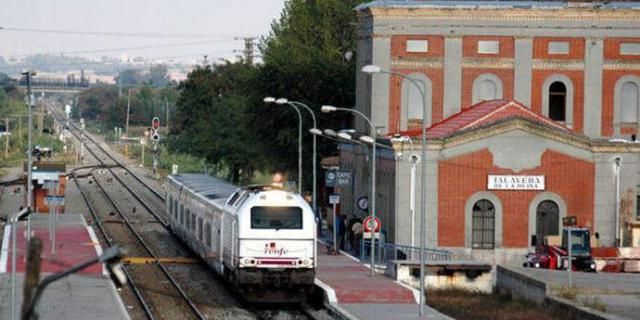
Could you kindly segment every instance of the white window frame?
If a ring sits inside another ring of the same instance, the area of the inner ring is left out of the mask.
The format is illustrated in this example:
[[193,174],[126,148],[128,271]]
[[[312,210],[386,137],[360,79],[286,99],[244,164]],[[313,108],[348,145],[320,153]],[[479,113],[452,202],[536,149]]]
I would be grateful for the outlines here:
[[479,40],[477,43],[477,53],[482,54],[499,54],[500,50],[500,42],[497,40]]
[[410,39],[406,41],[406,52],[415,53],[427,53],[429,50],[429,42],[428,40],[420,39]]

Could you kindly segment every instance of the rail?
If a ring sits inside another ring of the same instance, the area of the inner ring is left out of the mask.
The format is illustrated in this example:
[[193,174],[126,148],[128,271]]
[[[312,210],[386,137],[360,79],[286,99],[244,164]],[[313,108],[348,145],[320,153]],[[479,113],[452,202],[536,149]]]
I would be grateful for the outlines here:
[[[376,239],[376,246],[378,249],[375,265],[387,265],[390,261],[397,260],[416,260],[420,258],[420,254],[421,248],[411,246],[385,242],[383,237],[380,239]],[[431,248],[426,248],[422,249],[426,261],[446,261],[451,260],[452,253],[450,251]],[[370,243],[370,239],[362,239],[360,243],[360,255],[359,259],[363,263],[369,262]]]

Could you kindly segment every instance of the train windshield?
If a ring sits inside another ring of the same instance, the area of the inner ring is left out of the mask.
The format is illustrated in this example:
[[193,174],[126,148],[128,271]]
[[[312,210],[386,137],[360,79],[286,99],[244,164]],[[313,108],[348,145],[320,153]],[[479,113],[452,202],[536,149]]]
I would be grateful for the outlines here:
[[302,209],[298,207],[251,207],[251,228],[254,229],[302,229],[303,225],[302,220]]

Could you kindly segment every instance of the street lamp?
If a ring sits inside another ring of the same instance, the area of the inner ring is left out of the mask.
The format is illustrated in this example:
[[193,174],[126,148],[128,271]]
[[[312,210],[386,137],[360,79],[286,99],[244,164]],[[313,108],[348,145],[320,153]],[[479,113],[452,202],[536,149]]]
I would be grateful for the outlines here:
[[[376,208],[376,160],[376,144],[372,143],[372,156],[371,193],[371,217],[375,222]],[[322,112],[326,113],[338,111],[343,111],[355,113],[365,119],[370,128],[371,140],[375,143],[375,127],[369,118],[358,110],[352,109],[335,107],[335,106],[324,105],[320,108]],[[375,243],[374,238],[375,230],[373,230],[371,242],[371,261],[370,276],[374,276],[375,262]],[[338,136],[341,137],[346,136],[350,141],[351,136],[346,133],[339,133]]]
[[[401,143],[401,150],[404,149],[404,143],[408,142],[410,146],[410,161],[411,165],[410,184],[410,202],[409,200],[411,223],[411,247],[415,249],[415,187],[416,169],[416,165],[420,158],[414,153],[413,143],[411,137],[397,135],[390,139],[392,142]],[[398,155],[401,157],[401,154]]]
[[420,223],[421,227],[420,236],[420,298],[419,315],[422,316],[424,312],[424,305],[426,299],[424,289],[425,258],[424,254],[425,244],[425,226],[426,204],[425,192],[426,184],[426,158],[426,132],[427,128],[426,117],[427,112],[426,107],[426,99],[424,90],[415,80],[401,73],[386,70],[382,70],[378,65],[366,65],[362,67],[361,71],[368,74],[382,73],[386,74],[399,76],[411,82],[418,90],[421,96],[423,105],[422,138],[422,145],[421,156],[422,160],[421,185],[421,212]]
[[[298,107],[294,105],[288,104],[295,109],[298,115],[299,122],[298,139],[298,193],[302,195],[302,137],[302,116],[300,111]],[[264,97],[263,102],[268,104],[276,102],[276,99],[272,97]]]
[[337,137],[337,132],[332,129],[326,129],[323,131],[325,135],[332,137]]
[[[317,135],[313,134],[313,158],[312,162],[313,178],[312,194],[313,200],[313,207],[314,215],[318,215],[317,206],[317,169],[316,140],[316,136]],[[296,106],[302,107],[308,111],[311,115],[313,122],[313,128],[310,130],[317,129],[317,124],[315,115],[313,111],[310,107],[303,103],[296,101],[290,101],[285,98],[280,98],[275,101],[276,104],[281,105],[287,104],[295,107]]]

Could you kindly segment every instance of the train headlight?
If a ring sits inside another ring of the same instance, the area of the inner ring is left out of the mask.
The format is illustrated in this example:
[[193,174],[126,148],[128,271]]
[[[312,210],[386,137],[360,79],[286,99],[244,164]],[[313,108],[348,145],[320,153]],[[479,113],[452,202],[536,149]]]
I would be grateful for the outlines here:
[[538,262],[537,261],[534,265],[535,268],[540,268],[540,263]]
[[242,265],[247,266],[255,266],[256,264],[256,260],[252,258],[246,258],[242,259]]
[[596,270],[596,264],[592,262],[590,265],[590,267],[592,270]]

